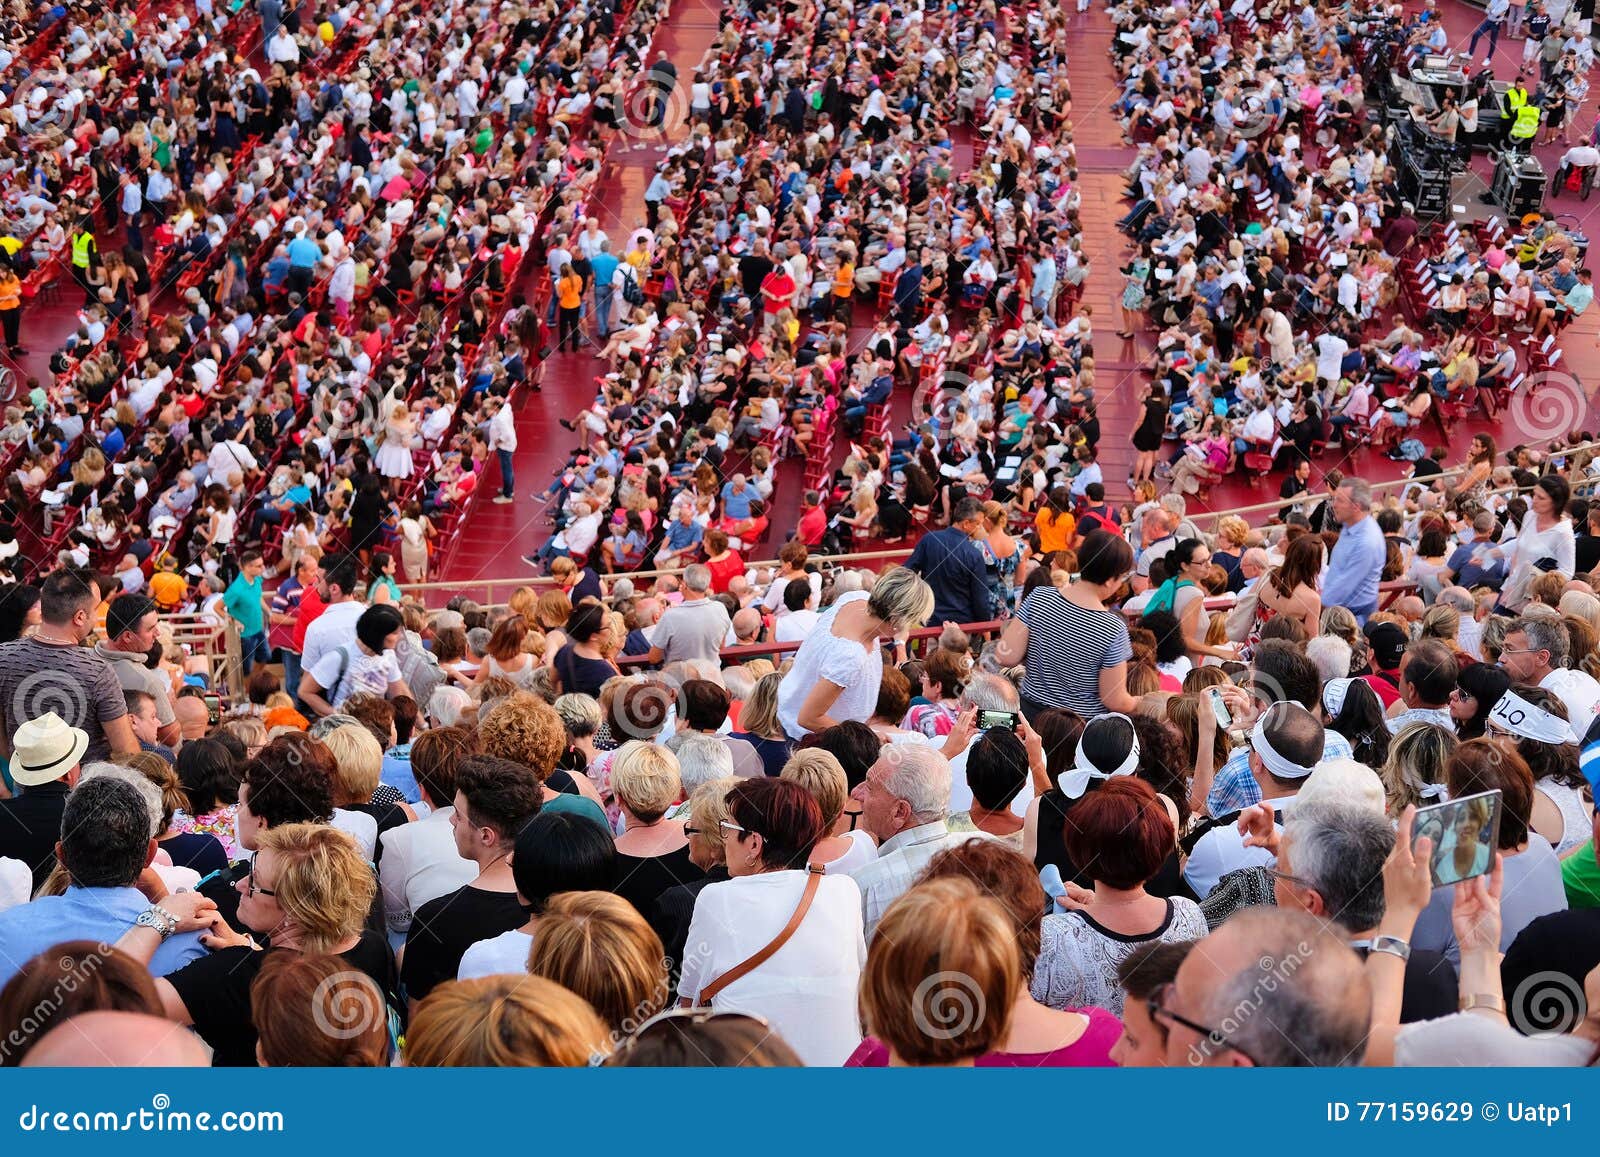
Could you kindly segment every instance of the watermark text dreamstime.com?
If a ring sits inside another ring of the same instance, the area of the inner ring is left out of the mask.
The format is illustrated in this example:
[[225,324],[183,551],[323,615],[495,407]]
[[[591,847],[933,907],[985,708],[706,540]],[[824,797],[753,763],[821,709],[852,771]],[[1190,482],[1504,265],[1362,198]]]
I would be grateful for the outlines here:
[[163,1092],[152,1096],[150,1105],[127,1111],[58,1109],[32,1103],[17,1116],[17,1127],[27,1133],[153,1133],[215,1132],[232,1133],[281,1133],[286,1129],[282,1111],[226,1110],[219,1113],[172,1110],[170,1097]]

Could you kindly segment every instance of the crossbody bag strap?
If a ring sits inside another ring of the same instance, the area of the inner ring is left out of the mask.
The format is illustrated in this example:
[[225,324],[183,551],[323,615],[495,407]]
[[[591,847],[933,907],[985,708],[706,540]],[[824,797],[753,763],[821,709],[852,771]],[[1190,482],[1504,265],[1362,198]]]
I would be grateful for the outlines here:
[[794,912],[785,926],[774,938],[758,951],[722,974],[701,990],[698,1002],[700,1006],[708,1006],[721,991],[762,965],[779,951],[799,928],[815,897],[825,870],[821,864],[809,864],[807,870],[807,878],[801,898]]

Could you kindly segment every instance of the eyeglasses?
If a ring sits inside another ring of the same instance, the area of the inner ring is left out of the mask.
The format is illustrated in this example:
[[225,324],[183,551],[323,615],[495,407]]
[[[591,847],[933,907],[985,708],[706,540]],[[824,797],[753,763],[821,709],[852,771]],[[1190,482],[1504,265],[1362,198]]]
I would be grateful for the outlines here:
[[1146,1002],[1147,1012],[1153,1022],[1178,1024],[1200,1035],[1208,1049],[1222,1047],[1230,1049],[1259,1065],[1248,1052],[1229,1041],[1221,1032],[1188,1018],[1165,1007],[1165,1001],[1170,998],[1174,985],[1170,982],[1156,991]]
[[275,891],[264,888],[258,886],[254,862],[252,858],[250,869],[245,878],[248,882],[247,887],[247,894],[251,897],[261,895],[276,897]]
[[686,836],[693,836],[706,834],[704,829],[685,824],[683,831]]
[[749,830],[737,824],[730,821],[725,820],[719,822],[719,827],[723,829],[741,833],[749,834]]
[[1306,889],[1311,889],[1312,885],[1302,878],[1274,868],[1263,868],[1264,873],[1275,881],[1285,882]]

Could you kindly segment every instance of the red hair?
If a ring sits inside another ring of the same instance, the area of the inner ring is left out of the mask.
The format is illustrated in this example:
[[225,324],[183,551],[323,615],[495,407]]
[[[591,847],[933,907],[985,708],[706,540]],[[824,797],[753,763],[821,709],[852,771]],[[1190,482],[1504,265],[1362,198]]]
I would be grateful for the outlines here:
[[1075,865],[1095,881],[1117,889],[1129,889],[1143,884],[1154,876],[1175,848],[1175,829],[1171,819],[1152,786],[1132,776],[1116,776],[1091,791],[1067,810],[1063,831],[1064,847]]

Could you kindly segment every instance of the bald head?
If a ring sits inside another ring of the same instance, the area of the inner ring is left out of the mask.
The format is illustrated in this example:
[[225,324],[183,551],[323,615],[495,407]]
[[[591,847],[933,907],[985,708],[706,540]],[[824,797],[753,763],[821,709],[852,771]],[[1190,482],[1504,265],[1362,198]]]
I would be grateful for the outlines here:
[[762,626],[762,618],[759,610],[753,607],[740,609],[733,617],[732,624],[738,642],[743,644],[756,642]]
[[74,1016],[50,1030],[31,1048],[21,1062],[24,1067],[209,1067],[212,1061],[204,1044],[189,1030],[169,1020],[142,1013],[119,1011],[92,1011]]
[[1361,1064],[1371,1020],[1371,992],[1361,959],[1323,921],[1303,911],[1259,906],[1242,909],[1195,946],[1180,968],[1167,1006],[1175,1013],[1214,1029],[1227,1043],[1216,1044],[1177,1022],[1168,1027],[1167,1065],[1350,1066]]
[[203,699],[192,696],[176,698],[173,705],[176,718],[181,727],[183,740],[188,740],[204,738],[209,726],[209,711]]

